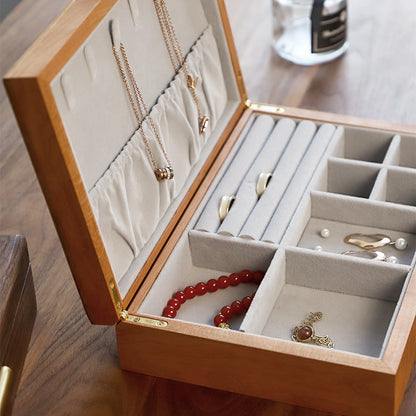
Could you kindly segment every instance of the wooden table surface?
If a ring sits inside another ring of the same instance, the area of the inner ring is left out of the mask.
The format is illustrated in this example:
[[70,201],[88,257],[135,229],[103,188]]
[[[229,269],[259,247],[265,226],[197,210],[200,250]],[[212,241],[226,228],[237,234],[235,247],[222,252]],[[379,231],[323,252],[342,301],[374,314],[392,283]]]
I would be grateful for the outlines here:
[[[5,93],[0,85],[0,201],[1,207],[0,234],[24,234],[28,241],[38,302],[38,315],[14,411],[14,416],[77,415],[152,415],[197,415],[322,416],[331,414],[126,372],[119,370],[114,327],[92,326],[88,321],[73,281],[49,213]],[[344,57],[326,65],[314,67],[299,67],[283,61],[275,55],[271,47],[271,0],[228,0],[231,21],[249,96],[252,100],[315,109],[407,124],[416,124],[416,32],[413,27],[416,14],[416,2],[408,0],[384,1],[373,0],[349,2],[349,29],[350,49]],[[2,76],[69,0],[23,0],[0,25],[0,72]],[[414,369],[400,412],[400,416],[414,416],[416,405],[416,373]]]

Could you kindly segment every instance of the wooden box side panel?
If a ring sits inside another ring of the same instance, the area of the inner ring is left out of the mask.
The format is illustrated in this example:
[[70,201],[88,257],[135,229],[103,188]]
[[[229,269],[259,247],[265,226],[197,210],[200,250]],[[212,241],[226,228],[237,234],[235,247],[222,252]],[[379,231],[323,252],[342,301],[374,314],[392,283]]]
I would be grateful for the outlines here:
[[386,367],[384,372],[354,367],[353,362],[349,366],[285,354],[280,352],[226,342],[228,333],[222,342],[185,334],[122,322],[116,328],[118,343],[120,362],[123,369],[151,375],[273,400],[347,415],[374,416],[392,416],[394,412],[394,376]]

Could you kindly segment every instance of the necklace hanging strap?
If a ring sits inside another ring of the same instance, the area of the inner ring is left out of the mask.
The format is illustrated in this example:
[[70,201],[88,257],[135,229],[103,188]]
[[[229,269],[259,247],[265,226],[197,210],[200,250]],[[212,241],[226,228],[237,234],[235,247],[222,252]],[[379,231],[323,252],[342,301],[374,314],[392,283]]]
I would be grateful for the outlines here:
[[[126,90],[141,133],[157,180],[159,181],[173,179],[174,175],[174,171],[162,141],[146,105],[131,68],[123,43],[120,43],[120,49],[124,64],[115,46],[113,46],[113,52]],[[148,118],[151,128],[163,154],[167,163],[166,167],[161,168],[157,166],[149,141],[145,133],[142,122],[146,117]],[[127,73],[124,67],[126,67]]]

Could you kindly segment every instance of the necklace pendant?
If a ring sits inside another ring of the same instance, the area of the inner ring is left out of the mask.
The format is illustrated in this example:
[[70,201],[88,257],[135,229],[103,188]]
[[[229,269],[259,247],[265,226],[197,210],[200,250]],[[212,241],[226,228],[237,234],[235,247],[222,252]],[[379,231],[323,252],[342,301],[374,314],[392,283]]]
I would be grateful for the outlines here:
[[200,120],[200,134],[206,133],[205,132],[206,130],[209,122],[209,118],[207,116],[203,116]]
[[189,74],[187,77],[187,84],[189,89],[194,90],[195,90],[198,82],[198,77],[194,78],[192,78]]
[[174,173],[173,168],[169,167],[164,167],[166,168],[158,168],[154,170],[154,171],[157,181],[169,180],[174,178]]

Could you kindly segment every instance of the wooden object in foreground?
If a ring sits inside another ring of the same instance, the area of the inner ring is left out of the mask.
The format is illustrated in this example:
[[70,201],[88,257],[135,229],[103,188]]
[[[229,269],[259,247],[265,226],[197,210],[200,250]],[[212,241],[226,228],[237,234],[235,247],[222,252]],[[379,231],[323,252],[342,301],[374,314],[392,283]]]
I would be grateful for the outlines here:
[[0,416],[10,415],[24,364],[36,315],[36,302],[32,275],[25,238],[21,236],[0,236]]

